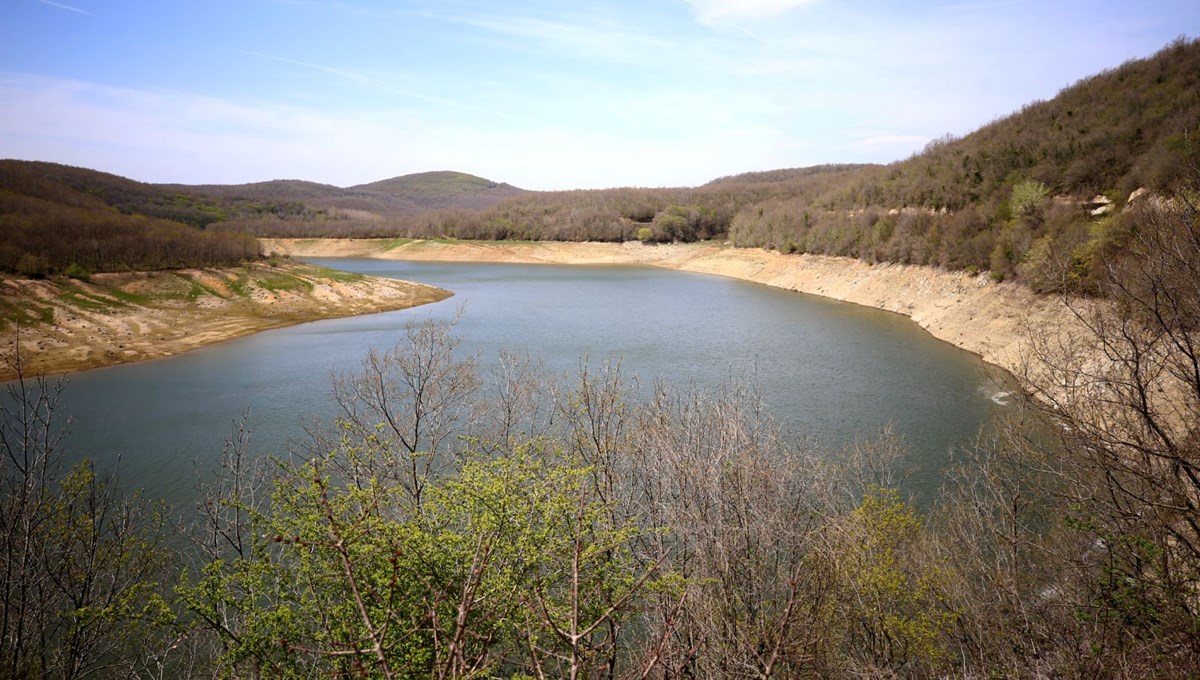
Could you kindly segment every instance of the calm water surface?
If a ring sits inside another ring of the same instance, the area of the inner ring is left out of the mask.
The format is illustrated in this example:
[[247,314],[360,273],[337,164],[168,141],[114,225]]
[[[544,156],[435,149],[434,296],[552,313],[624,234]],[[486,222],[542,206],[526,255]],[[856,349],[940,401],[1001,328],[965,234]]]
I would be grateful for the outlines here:
[[301,438],[304,422],[331,417],[330,375],[354,370],[369,347],[392,347],[410,321],[464,312],[458,327],[467,352],[481,350],[486,361],[502,347],[540,356],[550,371],[572,374],[585,356],[593,363],[620,357],[625,375],[636,375],[644,385],[659,377],[676,386],[716,387],[733,376],[755,376],[769,408],[788,429],[837,445],[874,432],[890,421],[903,433],[921,470],[917,484],[934,486],[950,447],[971,437],[999,405],[994,398],[1002,389],[977,357],[932,338],[903,316],[724,278],[639,267],[416,263],[352,259],[322,259],[315,262],[347,270],[424,282],[455,291],[454,298],[410,310],[306,324],[260,334],[159,361],[89,371],[70,377],[63,412],[74,416],[68,447],[71,458],[90,456],[106,467],[119,461],[123,483],[184,506],[194,498],[195,468],[211,470],[238,414],[249,408],[254,429],[252,448],[255,453],[285,453],[289,439]]

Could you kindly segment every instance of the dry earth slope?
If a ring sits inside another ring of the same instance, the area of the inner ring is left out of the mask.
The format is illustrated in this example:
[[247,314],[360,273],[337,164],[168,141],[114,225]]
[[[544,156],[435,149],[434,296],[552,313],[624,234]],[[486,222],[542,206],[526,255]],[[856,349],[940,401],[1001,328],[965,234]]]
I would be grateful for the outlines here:
[[202,346],[265,330],[313,320],[401,309],[443,299],[452,293],[422,284],[349,274],[310,265],[285,262],[249,264],[238,268],[92,275],[87,282],[72,279],[34,280],[0,275],[0,381],[14,378],[18,344],[24,374],[57,373],[170,356]]

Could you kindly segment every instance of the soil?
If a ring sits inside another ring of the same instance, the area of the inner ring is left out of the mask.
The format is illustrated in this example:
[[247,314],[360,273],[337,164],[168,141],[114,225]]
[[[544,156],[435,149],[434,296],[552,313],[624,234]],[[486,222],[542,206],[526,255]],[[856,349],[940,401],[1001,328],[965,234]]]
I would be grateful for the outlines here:
[[23,375],[63,373],[110,365],[172,356],[203,346],[265,330],[314,320],[402,309],[443,299],[452,293],[419,283],[345,274],[305,264],[285,261],[257,263],[237,268],[92,275],[87,281],[71,279],[28,279],[0,276],[0,381],[16,378],[18,357]]

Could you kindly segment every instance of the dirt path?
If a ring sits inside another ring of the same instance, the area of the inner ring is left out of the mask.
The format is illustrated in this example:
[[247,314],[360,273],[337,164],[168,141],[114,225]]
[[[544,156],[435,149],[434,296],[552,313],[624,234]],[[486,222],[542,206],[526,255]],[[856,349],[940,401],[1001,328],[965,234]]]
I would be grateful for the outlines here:
[[13,378],[18,336],[25,374],[69,372],[108,365],[165,357],[264,330],[314,320],[402,309],[443,299],[452,293],[427,285],[338,272],[300,263],[282,262],[275,264],[262,263],[239,268],[94,275],[86,282],[71,279],[37,280],[0,276],[0,381]]
[[1019,285],[993,282],[986,276],[915,266],[889,264],[871,265],[856,259],[807,255],[784,255],[770,251],[710,244],[660,245],[592,243],[495,243],[375,240],[263,239],[263,249],[303,257],[367,257],[421,261],[459,261],[582,264],[638,264],[725,276],[878,308],[909,316],[932,335],[981,356],[985,361],[1013,372],[1021,371],[1029,327],[1066,334],[1076,330],[1074,321],[1059,299],[1038,295]]

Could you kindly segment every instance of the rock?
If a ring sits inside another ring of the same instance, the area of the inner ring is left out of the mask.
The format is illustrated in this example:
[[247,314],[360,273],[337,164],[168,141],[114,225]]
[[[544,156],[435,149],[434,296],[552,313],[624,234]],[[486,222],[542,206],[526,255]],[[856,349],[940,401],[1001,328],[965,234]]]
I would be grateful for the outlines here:
[[1088,203],[1092,208],[1089,213],[1094,216],[1098,216],[1106,214],[1112,211],[1113,207],[1111,199],[1103,195],[1096,195]]

